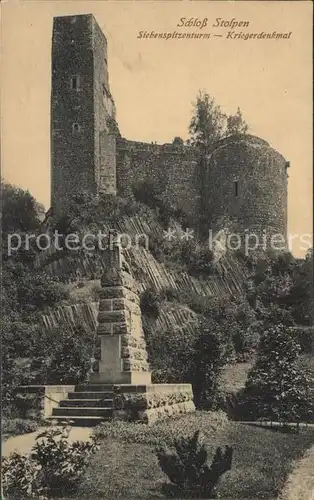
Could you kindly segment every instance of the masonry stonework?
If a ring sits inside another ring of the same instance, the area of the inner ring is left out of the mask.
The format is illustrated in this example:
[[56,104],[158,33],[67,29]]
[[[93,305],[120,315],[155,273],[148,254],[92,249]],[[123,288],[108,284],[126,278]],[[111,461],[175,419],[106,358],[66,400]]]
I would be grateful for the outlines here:
[[51,107],[51,205],[56,209],[63,209],[71,197],[78,192],[88,192],[97,195],[102,191],[116,194],[115,174],[115,141],[111,138],[107,123],[108,119],[115,116],[115,106],[109,90],[107,58],[107,42],[93,15],[54,17],[52,43],[52,74]]
[[231,229],[242,235],[255,233],[262,241],[264,233],[268,240],[272,235],[279,234],[286,238],[287,232],[287,170],[288,162],[264,140],[250,135],[228,136],[218,142],[212,153],[209,155],[206,174],[207,200],[203,206],[207,206],[208,213],[207,218],[214,231],[230,225]]
[[164,202],[186,214],[191,226],[197,228],[200,222],[215,231],[228,227],[243,234],[247,231],[260,235],[280,234],[286,238],[287,226],[287,161],[264,140],[250,135],[229,136],[218,142],[202,164],[195,148],[183,145],[147,143],[132,141],[113,135],[110,123],[115,117],[115,107],[109,86],[106,38],[92,15],[55,17],[53,28],[52,53],[51,136],[52,206],[56,209],[63,209],[73,194],[84,191],[96,196],[100,193],[113,194],[128,197],[139,182],[149,180],[157,183],[162,187]]
[[104,382],[118,384],[150,384],[151,382],[145,339],[143,331],[137,286],[129,266],[123,255],[123,251],[113,232],[110,237],[110,247],[105,250],[107,265],[101,280],[102,288],[99,307],[97,334],[100,338],[101,350],[98,372],[91,375],[91,383],[97,383]]

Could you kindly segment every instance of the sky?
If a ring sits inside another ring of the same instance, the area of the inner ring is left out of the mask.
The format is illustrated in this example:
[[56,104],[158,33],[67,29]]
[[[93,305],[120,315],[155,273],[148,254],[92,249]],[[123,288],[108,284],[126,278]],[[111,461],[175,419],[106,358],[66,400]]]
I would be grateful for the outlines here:
[[[8,0],[1,5],[2,38],[1,43],[2,75],[1,102],[1,156],[2,176],[5,180],[30,191],[48,210],[50,202],[50,112],[51,46],[53,16],[93,13],[108,40],[108,57],[110,86],[117,109],[117,119],[122,135],[128,139],[160,143],[171,142],[175,136],[187,137],[193,102],[200,88],[212,95],[227,114],[234,114],[239,106],[250,127],[250,133],[264,138],[290,162],[288,196],[288,233],[295,235],[311,233],[313,224],[312,117],[312,2],[194,1],[125,0],[107,1],[22,1]],[[210,39],[148,39],[138,38],[139,31],[191,33],[211,33]],[[252,39],[248,40],[227,38],[228,31],[248,33],[273,32],[290,34],[286,40]],[[203,20],[207,18],[206,27],[176,27],[182,17]],[[217,26],[217,18],[224,21],[248,21],[249,26],[232,28]],[[292,249],[295,255],[302,256],[305,250],[296,236]]]

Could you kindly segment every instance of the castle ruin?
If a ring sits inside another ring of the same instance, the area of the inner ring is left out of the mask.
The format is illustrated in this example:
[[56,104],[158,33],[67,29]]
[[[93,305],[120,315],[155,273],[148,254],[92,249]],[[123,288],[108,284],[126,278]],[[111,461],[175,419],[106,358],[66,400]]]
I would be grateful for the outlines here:
[[116,136],[112,126],[115,121],[115,105],[109,88],[107,40],[92,14],[54,17],[52,47],[51,134],[51,202],[53,208],[63,208],[74,193],[85,191],[97,196],[101,193],[123,196],[130,194],[134,185],[143,180],[163,180],[164,194],[182,212],[188,214],[196,227],[201,219],[208,219],[208,225],[216,231],[229,225],[238,231],[250,230],[256,233],[267,231],[269,235],[278,233],[286,237],[287,229],[287,172],[288,162],[264,140],[250,135],[229,136],[218,142],[207,160],[205,176],[199,178],[199,161],[194,148],[183,145],[146,143],[132,141]]

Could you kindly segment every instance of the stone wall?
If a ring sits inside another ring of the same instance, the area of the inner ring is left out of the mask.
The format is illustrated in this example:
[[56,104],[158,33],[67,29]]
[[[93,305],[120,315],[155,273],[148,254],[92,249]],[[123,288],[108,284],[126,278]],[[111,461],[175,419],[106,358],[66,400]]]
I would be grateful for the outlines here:
[[105,383],[129,384],[140,383],[149,384],[151,380],[147,358],[146,345],[142,324],[137,285],[133,277],[131,269],[124,257],[123,251],[119,243],[116,232],[112,231],[108,248],[103,252],[106,265],[101,278],[102,289],[100,295],[97,334],[100,339],[100,357],[97,372],[91,375],[91,383]]
[[115,115],[115,109],[109,88],[107,62],[107,42],[93,15],[80,15],[75,16],[55,17],[53,24],[52,51],[51,123],[51,203],[54,208],[61,209],[66,205],[70,197],[79,192],[88,192],[97,196],[99,190],[112,193],[116,193],[115,176],[115,141],[106,136],[109,132],[106,119]]
[[195,411],[195,406],[193,400],[193,393],[191,384],[149,384],[151,385],[131,386],[114,386],[114,416],[116,419],[138,421],[149,424],[162,420],[168,417],[178,416]]
[[22,386],[18,387],[15,393],[15,404],[20,411],[21,418],[48,418],[52,416],[53,408],[58,407],[60,401],[66,399],[68,392],[74,391],[74,385],[53,385],[33,386],[29,386]]
[[107,40],[92,14],[54,18],[52,44],[51,138],[51,176],[52,206],[61,209],[73,194],[84,191],[96,195],[100,192],[128,196],[141,181],[150,180],[157,186],[162,196],[164,205],[178,209],[186,215],[190,226],[196,228],[208,220],[208,229],[217,230],[230,226],[239,231],[279,233],[285,236],[287,229],[287,161],[264,140],[250,135],[229,136],[217,142],[210,156],[202,164],[195,148],[184,145],[145,143],[115,137],[112,125],[115,121],[115,105],[110,91],[107,52]]
[[215,231],[229,227],[243,234],[245,230],[259,234],[266,232],[269,237],[273,234],[281,234],[286,238],[287,226],[287,170],[288,162],[264,140],[250,135],[229,136],[217,143],[213,152],[207,159],[204,173],[200,172],[200,162],[192,148],[184,146],[175,146],[171,144],[160,145],[129,141],[120,138],[117,142],[117,183],[118,191],[121,196],[130,195],[133,186],[144,180],[151,180],[160,186],[165,204],[174,205],[190,217],[192,227],[197,227],[200,220],[208,220],[208,229]]
[[97,23],[94,17],[92,17],[92,41],[94,68],[93,78],[94,90],[94,130],[95,152],[95,174],[98,190],[105,193],[112,194],[116,194],[116,165],[115,136],[112,134],[107,120],[115,119],[115,105],[110,91],[109,80],[108,63],[107,40]]
[[279,233],[286,238],[287,228],[287,168],[288,164],[284,158],[265,141],[247,134],[246,136],[230,136],[220,141],[208,159],[206,186],[208,190],[207,195],[208,218],[214,231],[227,226],[243,235],[245,230],[261,235],[264,229],[268,236]]
[[198,176],[197,164],[198,160],[193,149],[186,146],[177,146],[170,144],[161,145],[130,141],[123,139],[117,139],[116,151],[117,153],[117,188],[120,196],[127,196],[131,194],[133,186],[144,180],[148,179],[153,181],[161,187],[163,197],[166,204],[174,205],[190,217],[195,222],[198,216],[200,199],[199,195]]

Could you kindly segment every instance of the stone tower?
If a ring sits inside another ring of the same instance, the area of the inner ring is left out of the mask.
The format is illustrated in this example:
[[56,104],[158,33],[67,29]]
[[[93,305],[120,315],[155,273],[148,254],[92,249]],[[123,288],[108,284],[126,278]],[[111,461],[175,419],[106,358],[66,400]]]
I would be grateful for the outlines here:
[[115,105],[109,89],[107,53],[107,40],[92,14],[54,18],[52,42],[52,76],[51,99],[51,206],[58,210],[66,205],[71,196],[80,192],[87,192],[96,196],[101,192],[116,194],[115,137],[111,132],[112,124],[115,119]]
[[287,237],[287,191],[288,177],[287,170],[289,164],[282,155],[275,150],[264,140],[251,135],[233,135],[219,141],[208,159],[207,176],[207,188],[209,219],[213,228],[218,230],[229,226],[237,234],[256,234],[260,242],[263,242],[263,234],[266,235],[267,243],[273,235],[281,235],[284,241]]

